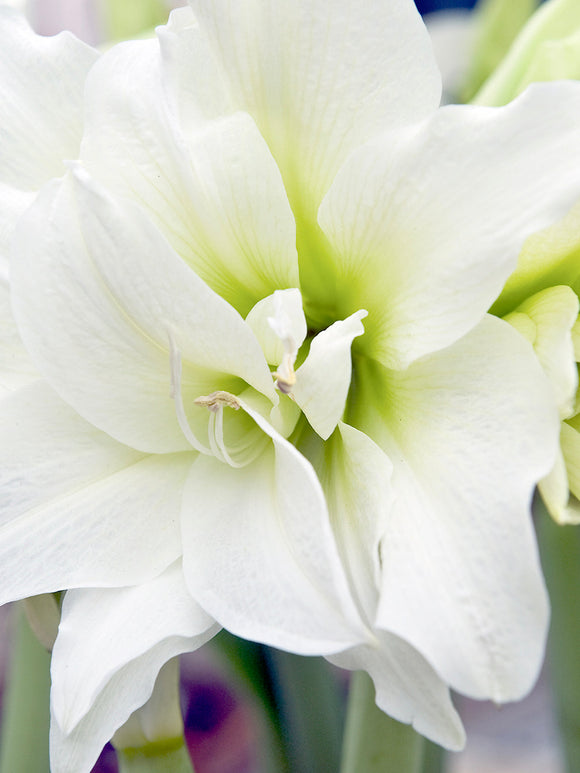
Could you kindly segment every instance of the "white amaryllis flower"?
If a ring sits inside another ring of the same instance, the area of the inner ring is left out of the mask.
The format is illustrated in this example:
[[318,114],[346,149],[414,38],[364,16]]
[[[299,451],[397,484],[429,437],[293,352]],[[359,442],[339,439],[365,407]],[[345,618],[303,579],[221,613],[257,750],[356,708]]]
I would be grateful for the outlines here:
[[[123,43],[102,56],[86,77],[84,138],[61,149],[56,140],[62,115],[74,108],[79,131],[77,90],[68,99],[40,76],[66,60],[59,88],[84,80],[88,57],[83,46],[66,61],[68,38],[58,38],[46,52],[43,40],[18,37],[19,21],[2,11],[2,34],[17,50],[0,47],[3,124],[2,164],[4,234],[12,231],[21,190],[28,199],[47,177],[65,175],[47,184],[19,220],[11,239],[11,293],[16,326],[36,372],[13,334],[6,344],[1,454],[0,601],[68,588],[53,657],[52,773],[88,772],[105,740],[150,696],[158,671],[170,658],[203,642],[221,625],[241,636],[370,671],[381,708],[447,747],[459,748],[464,736],[447,688],[500,701],[519,698],[535,679],[543,651],[548,604],[528,514],[533,487],[554,465],[559,422],[550,387],[528,343],[508,324],[485,314],[513,268],[523,239],[558,216],[580,192],[578,109],[580,88],[570,83],[537,87],[505,109],[454,107],[438,110],[440,83],[427,34],[411,0],[365,1],[196,0],[173,13],[157,40]],[[34,66],[14,68],[30,51]]]

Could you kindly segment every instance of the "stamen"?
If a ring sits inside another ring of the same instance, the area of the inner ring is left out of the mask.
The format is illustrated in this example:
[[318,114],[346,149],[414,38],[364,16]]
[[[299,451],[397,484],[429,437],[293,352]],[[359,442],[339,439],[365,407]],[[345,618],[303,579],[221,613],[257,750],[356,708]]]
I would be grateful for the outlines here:
[[193,401],[197,405],[206,407],[211,411],[215,413],[223,406],[231,407],[235,410],[239,410],[240,404],[236,397],[230,393],[222,390],[218,390],[206,396],[200,396]]
[[173,334],[169,326],[167,329],[170,347],[170,365],[171,377],[170,396],[174,401],[179,425],[184,435],[193,448],[202,453],[208,455],[212,455],[211,450],[202,444],[197,438],[191,429],[185,412],[181,389],[182,367],[181,353],[177,347]]

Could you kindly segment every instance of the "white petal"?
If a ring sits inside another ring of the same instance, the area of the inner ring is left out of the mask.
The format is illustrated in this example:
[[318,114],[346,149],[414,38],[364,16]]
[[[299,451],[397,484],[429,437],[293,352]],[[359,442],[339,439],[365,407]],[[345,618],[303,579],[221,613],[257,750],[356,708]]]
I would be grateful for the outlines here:
[[195,21],[184,10],[172,16],[168,30],[160,33],[171,79],[179,93],[176,100],[194,102],[198,116],[209,116],[225,108],[247,110],[255,119],[281,169],[291,201],[305,206],[311,219],[332,178],[350,151],[380,129],[400,126],[428,114],[439,102],[440,80],[426,31],[413,4],[400,0],[385,3],[326,0],[291,2],[244,0],[191,0]]
[[395,499],[381,546],[383,581],[377,626],[401,636],[419,651],[450,686],[473,697],[488,697],[498,702],[520,698],[531,686],[541,665],[548,620],[548,604],[529,511],[534,484],[550,470],[555,460],[559,423],[549,384],[527,342],[503,321],[487,316],[475,330],[451,348],[413,364],[404,374],[361,364],[358,419],[352,422],[372,437],[389,455],[395,466],[393,485]]
[[393,635],[384,633],[375,647],[361,646],[328,658],[337,665],[350,670],[366,670],[374,681],[376,692],[376,704],[385,712],[399,721],[412,725],[418,733],[451,750],[460,750],[465,742],[465,733],[460,719],[451,702],[448,688],[424,658],[403,640]]
[[[578,298],[571,288],[564,286],[559,286],[546,289],[527,299],[512,313],[504,318],[523,334],[531,343],[546,374],[553,386],[556,403],[562,419],[570,416],[573,412],[578,381],[577,369],[571,331],[578,318]],[[529,338],[529,333],[520,327],[526,324],[526,319],[531,321],[534,331],[533,338]]]
[[363,345],[366,353],[389,367],[404,367],[419,357],[447,346],[475,325],[494,300],[515,265],[525,237],[563,214],[580,195],[580,167],[570,161],[580,153],[580,84],[564,82],[532,86],[520,99],[501,109],[448,105],[413,131],[387,135],[353,155],[337,177],[319,212],[319,222],[334,246],[341,289],[341,313],[345,315],[363,306],[369,313]]
[[167,104],[159,71],[159,53],[156,41],[141,41],[118,46],[105,55],[91,73],[87,83],[87,115],[81,157],[90,172],[113,191],[137,201],[148,213],[180,256],[217,292],[245,315],[256,302],[278,288],[299,285],[294,221],[279,172],[264,140],[249,115],[240,113],[184,130]]
[[11,186],[0,181],[0,270],[3,274],[7,272],[12,235],[15,225],[18,219],[31,203],[34,199],[35,194],[31,192],[18,190]]
[[183,483],[191,466],[192,454],[147,457],[117,443],[87,423],[58,398],[44,382],[37,382],[4,399],[0,416],[0,433],[3,439],[0,449],[1,510],[0,529],[0,603],[40,593],[81,586],[109,586],[141,581],[156,575],[181,554],[178,518]]
[[[246,319],[247,324],[251,327],[261,346],[268,363],[276,366],[281,363],[285,352],[284,345],[284,339],[291,339],[296,353],[306,338],[307,326],[302,305],[301,293],[297,288],[279,290],[258,302],[251,310]],[[276,320],[279,325],[277,333],[269,320]]]
[[52,658],[52,688],[51,769],[56,773],[89,773],[104,745],[133,712],[145,703],[150,696],[158,673],[163,664],[178,654],[196,649],[219,630],[211,618],[191,599],[184,585],[180,562],[176,563],[155,580],[135,587],[71,591],[67,593],[63,607],[62,619]]
[[292,389],[292,394],[311,425],[323,439],[327,439],[332,433],[343,415],[347,396],[351,382],[352,365],[351,360],[351,345],[354,338],[363,334],[364,330],[361,320],[368,314],[362,309],[344,320],[338,321],[317,335],[312,341],[309,353],[305,361],[296,373],[296,383]]
[[366,634],[356,614],[332,534],[322,490],[311,465],[287,442],[275,433],[260,416],[243,404],[245,409],[275,441],[253,463],[241,469],[233,469],[211,458],[200,456],[194,464],[186,487],[182,524],[184,551],[184,573],[191,593],[216,620],[237,635],[303,654],[322,654],[335,651],[363,640]]
[[10,293],[8,280],[0,275],[0,396],[10,392],[35,380],[40,376],[32,364],[22,343],[12,315],[10,303]]
[[3,5],[0,9],[0,122],[2,128],[0,136],[0,181],[21,191],[37,191],[47,180],[64,174],[63,159],[77,158],[82,130],[82,106],[84,82],[88,71],[98,56],[96,52],[66,31],[53,38],[36,35],[20,14]]
[[191,448],[179,426],[173,401],[170,344],[180,352],[183,362],[183,399],[192,409],[193,421],[204,418],[192,402],[197,397],[217,389],[236,389],[231,376],[240,377],[277,402],[272,378],[257,340],[237,312],[203,283],[196,274],[183,263],[139,208],[129,202],[112,199],[79,168],[70,179],[48,186],[22,220],[15,241],[16,260],[13,269],[13,292],[18,326],[32,358],[62,396],[88,420],[122,442],[148,452],[171,452]]
[[327,501],[331,522],[341,557],[349,578],[353,597],[357,600],[361,614],[372,629],[375,619],[381,581],[379,543],[386,527],[386,521],[392,502],[391,478],[393,467],[388,457],[368,436],[352,427],[341,422],[336,433],[325,443],[311,434],[302,436],[299,448],[312,463],[322,483]]

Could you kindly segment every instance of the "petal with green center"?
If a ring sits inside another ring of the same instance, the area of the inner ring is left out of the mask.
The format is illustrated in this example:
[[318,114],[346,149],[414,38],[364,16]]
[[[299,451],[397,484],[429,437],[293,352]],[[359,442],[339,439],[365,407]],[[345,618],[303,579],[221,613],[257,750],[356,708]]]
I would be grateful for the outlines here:
[[381,545],[382,586],[376,626],[401,636],[420,652],[450,686],[473,697],[490,698],[497,702],[518,699],[531,687],[541,664],[548,621],[548,604],[530,514],[530,503],[535,484],[552,468],[556,456],[559,421],[550,386],[528,343],[505,322],[487,316],[473,331],[450,348],[414,363],[406,372],[389,371],[364,359],[357,363],[359,391],[351,409],[353,424],[371,436],[386,452],[394,463],[393,486],[394,500]]
[[379,132],[407,125],[431,113],[439,104],[441,85],[428,34],[413,3],[403,0],[376,3],[371,0],[302,0],[290,2],[252,0],[192,0],[190,9],[176,9],[167,27],[159,30],[168,85],[174,104],[187,105],[180,113],[190,132],[204,119],[244,110],[254,118],[278,165],[296,220],[301,287],[305,295],[306,316],[320,329],[341,316],[335,313],[334,268],[327,244],[316,223],[317,208],[337,172],[352,150]]
[[52,684],[51,769],[56,773],[89,773],[104,745],[133,712],[144,704],[150,696],[158,673],[163,664],[175,656],[198,648],[219,630],[215,623],[195,602],[186,590],[180,562],[176,562],[155,579],[134,587],[68,591],[63,605],[62,618],[52,657]]
[[191,593],[218,622],[237,635],[301,654],[325,654],[334,652],[364,640],[367,634],[356,613],[332,533],[322,488],[310,464],[294,447],[282,438],[254,411],[242,402],[242,407],[273,440],[257,459],[242,469],[235,469],[206,456],[200,456],[193,465],[186,487],[182,520],[184,574]]
[[65,588],[135,583],[154,577],[181,554],[178,522],[183,484],[195,455],[183,454],[148,457],[118,443],[88,424],[56,396],[44,381],[38,381],[3,399],[0,426],[3,443],[0,449],[1,509],[0,534],[1,602]]
[[344,316],[363,306],[370,312],[362,345],[366,353],[391,368],[402,368],[422,356],[452,344],[476,324],[495,299],[515,265],[524,239],[564,213],[580,195],[580,165],[570,162],[580,154],[580,84],[565,82],[532,86],[521,98],[502,109],[447,105],[412,131],[388,135],[354,153],[337,177],[319,212],[319,222],[333,245],[338,268],[341,311]]
[[385,712],[399,721],[412,725],[416,731],[448,749],[456,751],[465,745],[465,734],[461,721],[451,701],[448,688],[425,659],[405,641],[392,634],[381,633],[375,646],[364,645],[328,658],[340,667],[352,670],[365,669],[374,681],[376,692],[376,704]]
[[255,336],[236,311],[205,284],[178,256],[138,206],[112,197],[91,180],[83,170],[77,167],[70,177],[45,189],[23,219],[15,240],[16,259],[13,268],[13,291],[17,324],[33,360],[65,400],[85,418],[121,442],[147,452],[165,453],[191,448],[179,426],[171,391],[175,387],[172,363],[178,353],[182,360],[182,398],[193,417],[204,418],[193,404],[194,398],[220,388],[239,391],[240,378],[277,402],[270,372]]
[[177,252],[210,286],[244,315],[259,300],[279,288],[299,286],[294,221],[279,172],[265,142],[249,115],[241,112],[184,128],[166,98],[159,68],[159,49],[156,40],[127,43],[117,46],[105,55],[92,71],[87,81],[87,114],[81,157],[89,172],[116,193],[138,201]]
[[169,72],[174,73],[175,88],[186,91],[175,100],[193,102],[199,116],[210,116],[237,109],[246,110],[254,117],[280,168],[292,203],[307,211],[311,219],[337,171],[351,150],[379,131],[401,126],[424,117],[439,105],[440,79],[426,29],[412,3],[396,0],[387,3],[316,0],[282,3],[272,0],[191,0],[192,14],[180,9],[172,16],[168,27],[160,33]]
[[343,415],[348,392],[351,384],[352,365],[351,360],[351,345],[355,337],[363,335],[364,329],[361,320],[368,314],[362,309],[344,320],[339,320],[313,338],[307,358],[296,372],[296,382],[292,389],[292,394],[311,425],[325,441],[332,433]]

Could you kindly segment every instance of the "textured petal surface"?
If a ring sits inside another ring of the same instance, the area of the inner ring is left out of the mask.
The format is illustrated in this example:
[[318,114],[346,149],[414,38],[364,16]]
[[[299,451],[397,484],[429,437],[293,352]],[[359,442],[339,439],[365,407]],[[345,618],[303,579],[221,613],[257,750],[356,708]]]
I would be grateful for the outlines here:
[[379,543],[385,530],[392,499],[391,479],[393,467],[388,457],[368,436],[352,427],[341,422],[337,430],[325,444],[313,433],[303,434],[299,447],[312,463],[322,484],[327,500],[331,522],[341,557],[349,578],[352,595],[356,599],[361,615],[371,629],[374,625],[381,582]]
[[11,311],[9,283],[7,277],[3,277],[0,272],[0,397],[38,378],[38,374],[31,361],[22,343]]
[[150,697],[159,670],[166,661],[183,652],[194,650],[210,638],[218,629],[214,622],[192,599],[185,588],[180,562],[176,562],[156,579],[135,587],[69,591],[65,598],[59,633],[52,656],[52,708],[53,718],[51,738],[52,769],[57,773],[88,773],[104,745],[123,722]]
[[570,161],[580,153],[580,129],[576,117],[580,109],[580,83],[539,84],[506,108],[495,109],[466,106],[447,106],[412,132],[388,135],[356,152],[341,171],[321,207],[318,221],[334,246],[343,296],[341,300],[344,316],[364,306],[369,313],[363,342],[365,352],[389,367],[403,367],[423,355],[449,345],[476,324],[493,301],[515,265],[525,237],[542,228],[567,210],[580,195],[580,167]]
[[461,749],[466,741],[461,721],[451,702],[448,688],[424,658],[406,642],[396,636],[385,633],[379,636],[376,646],[363,645],[328,658],[338,666],[352,670],[365,669],[375,683],[377,705],[388,714],[398,720],[411,725],[421,734],[449,749],[456,750]]
[[77,158],[82,130],[82,103],[84,83],[88,71],[99,54],[66,31],[51,39],[34,33],[20,14],[4,5],[0,7],[0,112],[2,129],[0,135],[0,181],[22,191],[37,191],[46,180],[64,174],[63,159]]
[[272,379],[256,337],[234,309],[208,287],[194,272],[184,264],[139,208],[129,202],[112,199],[79,169],[68,180],[50,185],[23,219],[15,245],[16,259],[12,275],[15,312],[22,336],[35,362],[59,392],[80,414],[120,441],[146,452],[174,452],[191,447],[179,427],[172,395],[170,348],[178,351],[182,360],[182,398],[190,406],[195,398],[217,389],[233,389],[232,376],[240,377],[276,401]]
[[145,580],[155,576],[181,554],[178,518],[183,485],[192,462],[193,454],[147,457],[114,441],[87,423],[58,398],[45,382],[39,381],[3,399],[0,420],[0,481],[1,512],[0,529],[0,603],[40,593],[81,586],[119,585]]
[[311,425],[323,439],[327,439],[332,433],[343,415],[352,374],[351,347],[353,339],[365,332],[361,321],[366,315],[366,311],[359,311],[344,320],[338,321],[313,338],[308,356],[296,374],[296,383],[292,390],[292,394]]
[[143,206],[177,252],[217,292],[245,315],[256,302],[276,289],[298,286],[298,268],[294,221],[279,172],[267,146],[249,115],[241,113],[183,128],[166,100],[159,70],[159,53],[157,41],[129,42],[114,48],[93,69],[87,83],[87,116],[81,156],[90,172],[114,191],[137,201]]
[[247,110],[255,119],[281,169],[291,202],[298,209],[309,209],[308,218],[313,219],[318,204],[348,152],[381,129],[400,126],[424,116],[437,107],[440,95],[440,80],[426,30],[412,4],[402,0],[380,3],[345,0],[302,0],[290,3],[253,0],[190,0],[194,17],[182,9],[173,15],[168,29],[161,33],[168,73],[177,91],[176,101],[190,103],[191,124],[202,116],[211,117],[238,109]]
[[245,409],[275,441],[253,463],[240,470],[231,468],[214,459],[200,456],[193,466],[186,488],[182,522],[184,553],[184,571],[190,592],[222,625],[238,635],[302,654],[326,654],[357,643],[365,638],[365,631],[358,619],[334,542],[322,489],[310,464],[289,444],[268,427],[265,421],[246,406]]
[[473,332],[445,351],[422,359],[403,373],[359,363],[358,413],[353,423],[368,434],[388,453],[395,467],[393,478],[394,502],[381,545],[382,587],[377,626],[400,636],[422,653],[449,686],[474,697],[488,697],[498,702],[519,698],[531,687],[541,664],[548,619],[548,605],[529,511],[534,484],[551,469],[556,456],[559,422],[550,387],[527,342],[503,321],[487,316]]

